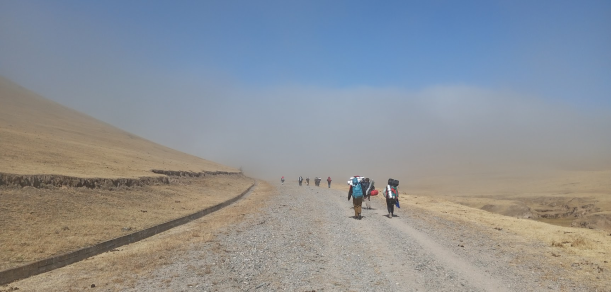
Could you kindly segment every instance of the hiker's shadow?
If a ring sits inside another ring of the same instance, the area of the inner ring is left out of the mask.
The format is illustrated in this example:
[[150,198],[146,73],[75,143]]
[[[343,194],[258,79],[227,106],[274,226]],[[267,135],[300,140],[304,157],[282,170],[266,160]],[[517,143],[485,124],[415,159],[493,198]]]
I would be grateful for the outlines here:
[[[392,218],[398,218],[401,217],[395,214],[393,214]],[[386,214],[380,214],[380,216],[387,217],[388,219],[388,215]]]
[[[355,216],[347,216],[347,218],[356,219],[358,218]],[[362,220],[363,219],[367,217],[366,216],[361,215]]]

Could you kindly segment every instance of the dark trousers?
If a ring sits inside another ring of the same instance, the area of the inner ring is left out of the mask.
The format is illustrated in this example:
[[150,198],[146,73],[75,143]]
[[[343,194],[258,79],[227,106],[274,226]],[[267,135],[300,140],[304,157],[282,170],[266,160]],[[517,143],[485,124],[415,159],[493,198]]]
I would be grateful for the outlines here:
[[328,182],[328,188],[330,188],[331,182]]
[[388,213],[392,214],[394,213],[395,199],[391,199],[387,198],[386,201],[387,205]]

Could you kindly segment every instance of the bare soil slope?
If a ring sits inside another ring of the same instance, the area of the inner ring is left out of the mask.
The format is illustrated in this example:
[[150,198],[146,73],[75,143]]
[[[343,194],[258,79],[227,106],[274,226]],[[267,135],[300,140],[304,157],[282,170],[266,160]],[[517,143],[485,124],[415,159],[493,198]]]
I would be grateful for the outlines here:
[[16,174],[53,174],[79,177],[130,178],[159,175],[151,172],[152,169],[174,170],[199,172],[204,171],[217,171],[238,172],[238,170],[165,147],[121,130],[35,94],[0,76],[0,172]]

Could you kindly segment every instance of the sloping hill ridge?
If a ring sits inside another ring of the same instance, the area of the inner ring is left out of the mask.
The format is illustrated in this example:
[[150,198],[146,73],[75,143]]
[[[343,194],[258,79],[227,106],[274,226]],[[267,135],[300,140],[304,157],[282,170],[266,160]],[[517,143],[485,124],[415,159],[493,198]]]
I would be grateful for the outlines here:
[[130,178],[164,176],[159,173],[153,173],[152,169],[194,172],[239,172],[239,170],[213,162],[163,146],[129,133],[40,96],[0,76],[0,173],[6,173],[22,175],[59,175],[86,178]]

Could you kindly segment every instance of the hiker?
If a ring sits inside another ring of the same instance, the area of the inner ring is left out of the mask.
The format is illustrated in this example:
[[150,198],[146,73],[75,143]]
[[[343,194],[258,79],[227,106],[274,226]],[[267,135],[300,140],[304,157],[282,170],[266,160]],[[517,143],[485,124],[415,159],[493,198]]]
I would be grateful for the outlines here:
[[353,177],[351,181],[349,181],[350,183],[350,188],[348,194],[348,199],[349,201],[352,196],[353,200],[354,210],[355,214],[354,218],[360,220],[362,219],[361,212],[361,207],[364,195],[365,190],[363,188],[361,182],[360,182],[358,177]]
[[388,218],[392,218],[394,215],[394,207],[397,201],[398,201],[399,195],[397,187],[398,187],[399,181],[391,178],[388,180],[388,184],[384,192],[384,196],[386,199],[388,214]]
[[327,180],[328,184],[328,188],[330,188],[331,182],[332,181],[330,177],[330,175]]
[[303,180],[302,176],[299,176],[298,182],[299,180],[299,186],[302,186],[302,182]]
[[285,180],[283,175],[281,178],[281,182],[283,186]]
[[308,187],[309,185],[309,180],[310,180],[308,176],[306,179],[306,183]]
[[362,181],[362,185],[365,190],[365,195],[363,199],[365,201],[366,207],[367,209],[371,209],[370,200],[372,191],[375,190],[374,181],[369,179],[370,178],[365,178],[363,182]]

